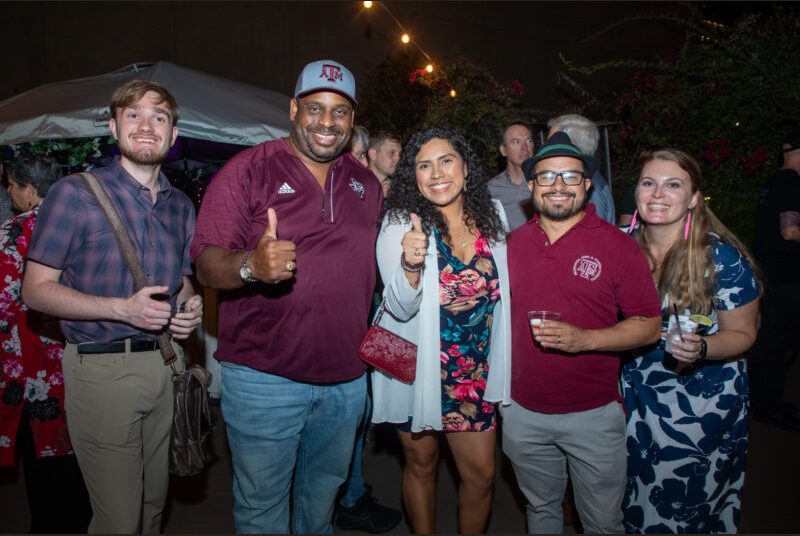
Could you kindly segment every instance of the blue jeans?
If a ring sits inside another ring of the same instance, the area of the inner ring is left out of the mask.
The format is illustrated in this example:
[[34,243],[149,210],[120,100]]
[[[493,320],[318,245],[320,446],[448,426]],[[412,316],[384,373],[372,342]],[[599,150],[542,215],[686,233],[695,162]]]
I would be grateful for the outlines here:
[[[318,533],[332,533],[332,513],[337,492],[347,476],[357,427],[364,411],[366,390],[366,375],[351,381],[332,384],[313,384],[298,382],[238,365],[222,363],[221,385],[222,389],[221,406],[226,425],[233,466],[234,518],[236,533]],[[292,494],[293,514],[290,518],[290,490]]]
[[369,391],[366,397],[366,401],[364,415],[359,424],[357,429],[353,453],[350,466],[350,470],[347,479],[343,488],[343,494],[339,501],[341,506],[348,508],[355,506],[356,502],[366,493],[367,489],[363,479],[363,453],[367,430],[369,429],[372,406],[372,401]]

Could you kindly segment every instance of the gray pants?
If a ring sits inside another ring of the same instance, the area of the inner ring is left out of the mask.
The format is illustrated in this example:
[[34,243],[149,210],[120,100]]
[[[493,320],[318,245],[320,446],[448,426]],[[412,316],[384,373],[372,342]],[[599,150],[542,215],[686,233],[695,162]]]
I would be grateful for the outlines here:
[[[159,533],[169,480],[168,457],[173,408],[172,384],[169,367],[165,366],[159,351],[109,354],[78,355],[76,344],[67,344],[62,361],[66,393],[66,410],[71,440],[89,492],[93,513],[88,533]],[[183,351],[173,343],[182,364]]]
[[562,504],[567,481],[567,463],[572,481],[576,504],[585,533],[624,533],[621,507],[626,481],[625,419],[621,406],[616,402],[588,411],[564,414],[546,414],[530,411],[512,402],[511,406],[502,408],[503,450],[512,462],[519,485],[527,500],[528,533],[564,533]]

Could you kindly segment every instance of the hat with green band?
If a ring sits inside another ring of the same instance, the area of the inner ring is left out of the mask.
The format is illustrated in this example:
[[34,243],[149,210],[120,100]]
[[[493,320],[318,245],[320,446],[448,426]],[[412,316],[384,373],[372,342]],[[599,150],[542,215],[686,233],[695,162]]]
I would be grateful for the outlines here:
[[544,144],[534,156],[524,161],[522,167],[526,180],[531,180],[533,177],[533,172],[536,164],[543,160],[556,157],[570,157],[580,160],[584,165],[584,175],[591,178],[595,168],[595,164],[594,160],[591,156],[583,154],[572,142],[567,134],[563,132],[556,132],[551,137],[546,140]]

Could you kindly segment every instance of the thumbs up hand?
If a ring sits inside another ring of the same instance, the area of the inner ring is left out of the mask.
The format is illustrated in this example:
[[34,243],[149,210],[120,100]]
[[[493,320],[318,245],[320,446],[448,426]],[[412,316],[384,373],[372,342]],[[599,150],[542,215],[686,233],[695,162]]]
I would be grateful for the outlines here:
[[403,250],[405,262],[410,265],[420,265],[424,263],[427,252],[428,244],[428,236],[423,232],[420,218],[415,214],[411,212],[410,217],[412,228],[404,234],[401,243]]
[[275,283],[292,278],[296,268],[296,245],[291,241],[278,239],[278,218],[274,209],[268,208],[268,224],[249,261],[251,271],[256,278],[267,283]]

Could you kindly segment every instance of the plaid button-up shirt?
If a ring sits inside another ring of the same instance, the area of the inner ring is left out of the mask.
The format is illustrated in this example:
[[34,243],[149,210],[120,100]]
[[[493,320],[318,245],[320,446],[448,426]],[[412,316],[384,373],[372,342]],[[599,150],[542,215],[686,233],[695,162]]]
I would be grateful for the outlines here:
[[[42,204],[28,255],[29,259],[62,271],[60,283],[84,293],[99,296],[130,297],[135,291],[134,282],[106,216],[80,175],[70,175],[60,180],[52,187]],[[169,286],[168,294],[172,300],[182,288],[182,276],[191,274],[189,248],[195,229],[195,209],[189,198],[182,192],[172,187],[164,174],[160,175],[157,199],[153,204],[150,190],[139,183],[116,160],[111,166],[92,171],[108,194],[125,224],[150,285]],[[103,321],[62,320],[61,326],[67,340],[73,343],[90,342],[106,342],[128,338],[139,339],[153,339],[155,334],[123,323]]]

